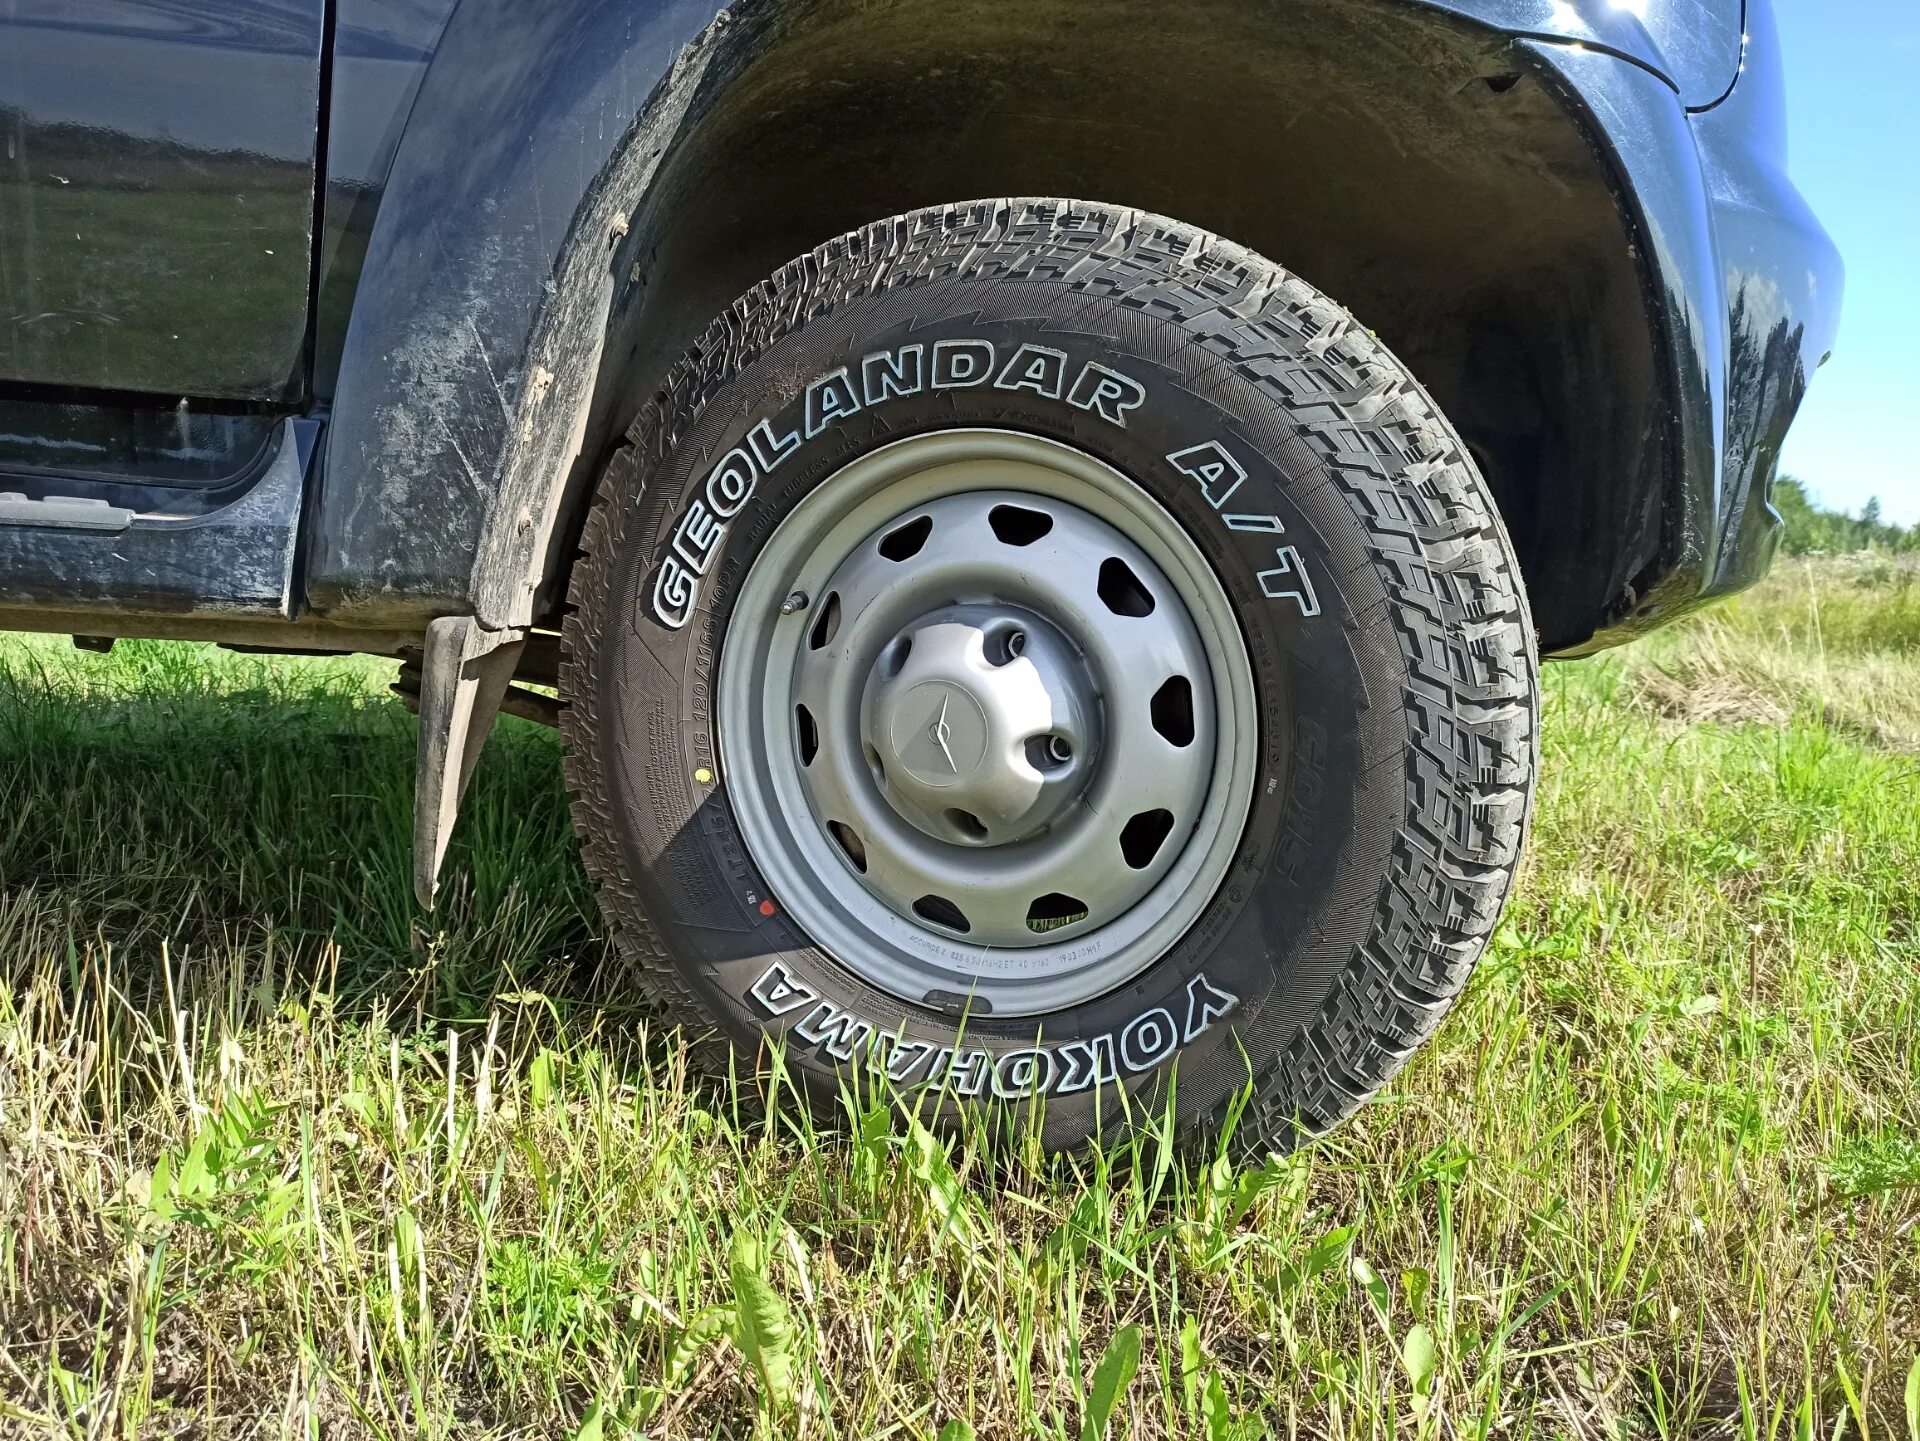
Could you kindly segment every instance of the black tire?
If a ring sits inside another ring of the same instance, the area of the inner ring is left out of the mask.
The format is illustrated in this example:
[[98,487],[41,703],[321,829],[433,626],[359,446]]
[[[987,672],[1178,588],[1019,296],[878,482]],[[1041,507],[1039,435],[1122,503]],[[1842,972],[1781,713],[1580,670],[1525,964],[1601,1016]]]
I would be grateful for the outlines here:
[[[1169,1076],[1181,1129],[1204,1137],[1251,1083],[1239,1141],[1281,1147],[1347,1118],[1431,1033],[1466,981],[1496,921],[1521,853],[1537,759],[1537,674],[1522,589],[1509,542],[1467,451],[1399,361],[1341,308],[1261,256],[1176,221],[1101,204],[1037,198],[919,210],[846,235],[789,264],[718,318],[643,411],[603,475],[572,583],[561,681],[573,812],[604,910],[653,999],[676,1019],[723,1034],[743,1057],[784,1036],[787,1067],[830,1105],[848,1062],[881,1035],[903,1084],[987,1095],[1046,1091],[1043,1138],[1051,1147],[1080,1143],[1128,1105],[1161,1104]],[[1134,980],[1087,1003],[1039,1018],[958,1018],[884,993],[811,944],[771,899],[741,836],[719,765],[711,685],[730,607],[750,563],[783,513],[853,456],[922,430],[989,424],[1047,436],[1089,450],[1151,492],[1192,537],[1221,578],[1241,621],[1261,711],[1260,767],[1243,842],[1197,925]],[[650,588],[711,467],[765,418],[781,416],[807,382],[907,334],[1047,345],[1139,378],[1147,397],[1119,423],[1064,399],[966,388],[892,398],[826,428],[765,477],[715,540],[684,625],[663,624]],[[1285,532],[1227,528],[1202,486],[1167,460],[1203,439],[1224,443],[1248,472],[1233,507],[1272,515]]]

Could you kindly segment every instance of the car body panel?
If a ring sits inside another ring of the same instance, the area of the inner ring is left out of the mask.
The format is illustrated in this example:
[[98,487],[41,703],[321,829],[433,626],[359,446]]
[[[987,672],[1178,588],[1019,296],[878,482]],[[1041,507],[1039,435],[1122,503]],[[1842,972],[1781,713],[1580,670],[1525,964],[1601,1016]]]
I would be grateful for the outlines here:
[[1648,288],[1661,310],[1678,462],[1659,564],[1580,653],[1631,638],[1715,596],[1740,589],[1766,572],[1781,523],[1768,502],[1782,441],[1813,373],[1829,353],[1837,332],[1844,277],[1838,252],[1788,177],[1780,55],[1770,0],[1748,0],[1748,72],[1723,105],[1678,117],[1651,78],[1634,76],[1604,53],[1529,42],[1529,51],[1563,81],[1569,103],[1588,108],[1618,175],[1619,195],[1649,243]]
[[0,382],[271,401],[297,398],[304,385],[325,0],[11,0],[0,14]]
[[[633,6],[596,0],[532,13],[506,0],[469,0],[455,13],[424,82],[383,198],[342,371],[325,481],[312,538],[311,603],[352,624],[409,622],[464,602],[488,625],[527,623],[525,568],[534,558],[511,537],[548,535],[553,488],[527,483],[518,438],[537,423],[527,408],[552,388],[557,367],[531,359],[542,317],[558,306],[570,240],[581,237],[635,115],[657,117],[725,76],[705,73],[719,47],[700,5]],[[1714,155],[1711,183],[1689,105],[1713,105],[1739,70],[1742,12],[1735,1],[1624,6],[1609,0],[1452,0],[1418,7],[1511,36],[1559,93],[1617,179],[1625,242],[1638,252],[1670,390],[1672,459],[1658,548],[1598,624],[1597,644],[1620,640],[1748,569],[1736,547],[1756,478],[1728,473],[1728,396],[1753,394],[1754,381],[1734,367],[1766,364],[1749,346],[1734,356],[1733,315],[1715,239],[1717,201],[1709,185],[1749,168],[1779,173],[1765,129]],[[1775,407],[1763,430],[1782,430],[1799,382],[1768,381]],[[1813,269],[1831,268],[1833,250],[1816,228],[1797,235]],[[722,13],[717,30],[741,13],[749,24],[770,5]],[[565,414],[537,425],[543,432],[577,423]]]
[[[98,504],[92,508],[108,512],[86,528],[70,529],[31,524],[0,527],[0,606],[213,614],[280,624],[291,618],[300,513],[319,428],[311,419],[280,420],[270,451],[253,482],[213,498],[213,505],[176,514],[142,513]],[[197,566],[196,557],[216,548],[226,562],[216,584]]]
[[342,346],[381,195],[421,83],[457,0],[336,0],[316,310],[316,349],[312,387],[317,401],[332,401]]
[[[336,0],[325,196],[308,378],[326,428],[304,525],[301,591],[284,607],[342,635],[419,633],[436,616],[471,613],[484,627],[519,628],[540,619],[537,585],[566,536],[563,510],[579,500],[582,431],[616,290],[645,287],[650,255],[622,241],[627,218],[652,200],[654,174],[740,81],[756,45],[831,0],[744,0],[715,14],[710,0]],[[1491,70],[1527,71],[1546,85],[1606,171],[1619,209],[1620,243],[1635,258],[1661,379],[1663,478],[1621,525],[1645,536],[1611,603],[1568,652],[1620,641],[1760,572],[1771,549],[1772,517],[1765,500],[1780,436],[1835,328],[1840,280],[1835,252],[1786,178],[1768,0],[1372,0],[1374,12],[1468,34]],[[232,382],[187,364],[162,389]],[[898,6],[902,24],[937,26],[953,11]],[[1282,3],[1244,14],[1277,25],[1306,10]],[[193,609],[190,594],[172,595],[173,620]],[[200,556],[213,595],[219,556]],[[319,0],[273,0],[272,14]],[[216,10],[230,0],[166,0]]]
[[1740,72],[1744,33],[1742,0],[1436,0],[1434,7],[1473,20],[1515,37],[1555,44],[1575,43],[1629,60],[1670,85],[1686,108],[1706,108],[1720,102],[1732,88]]
[[1836,344],[1845,276],[1838,252],[1788,175],[1783,70],[1770,0],[1749,0],[1748,72],[1724,104],[1693,118],[1713,213],[1715,240],[1729,312],[1727,416],[1723,465],[1721,551],[1709,595],[1725,593],[1758,580],[1770,560],[1781,521],[1767,501],[1783,441],[1809,380]]
[[344,352],[311,551],[308,587],[316,608],[385,624],[446,612],[449,589],[464,596],[491,511],[499,509],[505,455],[532,378],[527,356],[588,195],[672,65],[713,18],[711,5],[695,0],[637,5],[618,0],[531,7],[518,0],[464,0],[441,38],[383,192]]
[[1590,134],[1603,139],[1629,235],[1640,264],[1664,374],[1672,492],[1667,496],[1661,550],[1652,573],[1643,572],[1607,619],[1615,626],[1651,622],[1666,609],[1697,594],[1710,579],[1719,521],[1719,458],[1722,452],[1727,371],[1726,312],[1722,303],[1709,204],[1685,111],[1671,90],[1643,69],[1596,50],[1528,41],[1522,46],[1561,88],[1563,101],[1585,116]]

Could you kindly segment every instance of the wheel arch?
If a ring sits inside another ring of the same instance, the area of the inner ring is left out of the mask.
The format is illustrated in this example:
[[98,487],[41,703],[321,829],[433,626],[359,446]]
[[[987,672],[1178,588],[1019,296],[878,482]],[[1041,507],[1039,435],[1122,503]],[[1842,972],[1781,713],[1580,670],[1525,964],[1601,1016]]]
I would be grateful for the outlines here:
[[1162,212],[1250,245],[1339,299],[1407,361],[1475,451],[1517,544],[1544,650],[1585,642],[1661,555],[1676,484],[1654,281],[1614,194],[1589,122],[1561,101],[1506,33],[1410,0],[1294,0],[1283,7],[1217,0],[1176,7],[1124,0],[1099,8],[992,0],[940,7],[790,0],[741,5],[699,28],[697,7],[660,6],[639,28],[612,5],[532,7],[466,0],[424,85],[380,215],[351,324],[308,578],[313,605],[339,619],[395,621],[469,609],[483,626],[514,627],[553,619],[593,475],[656,379],[717,312],[788,258],[873,219],[924,205],[993,195],[1065,194]]

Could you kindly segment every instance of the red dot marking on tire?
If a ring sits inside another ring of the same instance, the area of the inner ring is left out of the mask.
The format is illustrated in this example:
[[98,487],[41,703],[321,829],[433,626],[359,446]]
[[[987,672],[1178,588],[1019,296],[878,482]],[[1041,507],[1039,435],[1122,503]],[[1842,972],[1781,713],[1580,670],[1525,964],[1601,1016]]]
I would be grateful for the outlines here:
[[759,904],[759,912],[762,916],[770,917],[776,914],[777,908],[774,902],[770,899],[764,899]]

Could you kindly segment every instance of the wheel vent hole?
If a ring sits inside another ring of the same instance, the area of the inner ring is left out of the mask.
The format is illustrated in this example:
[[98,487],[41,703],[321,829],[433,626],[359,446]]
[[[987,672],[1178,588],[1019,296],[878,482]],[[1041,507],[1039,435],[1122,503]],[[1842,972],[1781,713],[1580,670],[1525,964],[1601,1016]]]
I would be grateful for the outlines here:
[[1034,900],[1030,906],[1026,922],[1029,929],[1037,933],[1044,933],[1063,928],[1087,918],[1089,909],[1085,902],[1065,894],[1056,892],[1044,895]]
[[832,592],[822,605],[809,635],[809,648],[815,650],[823,649],[833,640],[840,626],[842,611],[840,598],[837,592]]
[[938,895],[926,895],[914,901],[913,910],[920,918],[933,925],[962,934],[970,932],[970,925],[966,917],[952,901]]
[[902,635],[889,645],[883,657],[883,663],[887,677],[890,679],[900,674],[911,652],[913,644],[911,635]]
[[1046,513],[1020,506],[1002,504],[992,508],[987,519],[997,538],[1009,546],[1022,547],[1033,544],[1051,531],[1054,524],[1053,518]]
[[889,532],[879,543],[877,548],[882,556],[894,562],[903,562],[918,553],[924,546],[931,533],[934,521],[928,516],[922,516]]
[[863,842],[856,832],[844,823],[836,820],[827,822],[828,830],[857,872],[864,874],[867,868],[867,859]]
[[988,829],[978,816],[971,812],[961,808],[949,808],[944,813],[946,820],[967,840],[977,842],[985,841],[988,835]]
[[1184,676],[1174,676],[1166,681],[1155,693],[1149,705],[1154,729],[1175,747],[1186,747],[1194,741],[1195,727],[1192,686]]
[[1164,808],[1135,814],[1122,830],[1120,838],[1121,850],[1128,866],[1136,870],[1143,870],[1150,866],[1171,832],[1174,824],[1174,815]]
[[1100,599],[1114,614],[1135,618],[1149,616],[1155,608],[1154,599],[1144,584],[1125,561],[1117,557],[1110,557],[1101,564],[1097,588]]
[[799,755],[803,766],[811,766],[818,751],[819,741],[817,726],[808,708],[803,704],[796,706],[795,711],[798,735]]

